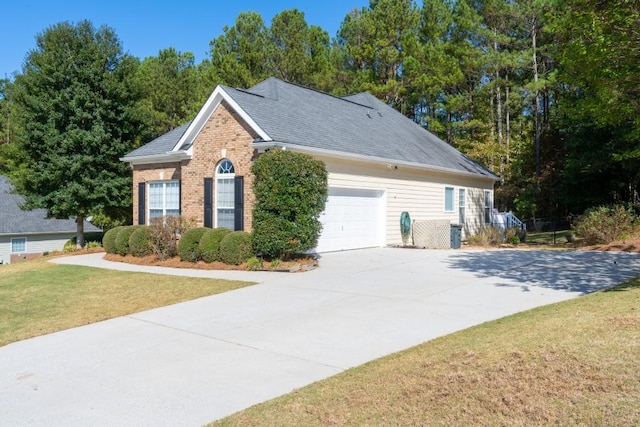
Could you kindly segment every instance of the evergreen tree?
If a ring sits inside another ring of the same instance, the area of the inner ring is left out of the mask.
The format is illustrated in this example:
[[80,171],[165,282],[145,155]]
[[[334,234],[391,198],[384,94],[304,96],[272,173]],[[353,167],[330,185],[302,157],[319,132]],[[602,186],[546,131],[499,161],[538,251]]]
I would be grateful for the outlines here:
[[230,27],[225,26],[222,34],[210,42],[211,62],[209,80],[214,85],[223,84],[235,87],[247,88],[254,85],[270,76],[268,53],[273,51],[268,31],[261,16],[255,12],[245,12],[238,15],[234,25]]
[[16,77],[13,97],[21,130],[17,138],[19,169],[12,172],[12,179],[18,192],[25,196],[27,208],[46,208],[49,217],[58,218],[76,217],[78,246],[84,244],[83,220],[93,213],[113,215],[124,212],[130,215],[131,203],[131,177],[129,167],[118,159],[135,147],[140,129],[136,115],[135,106],[138,96],[132,83],[138,62],[123,53],[121,45],[113,30],[107,27],[96,29],[88,20],[74,24],[66,22],[57,24],[37,35],[36,46],[27,56],[22,74]]
[[200,73],[195,64],[195,58],[191,52],[181,53],[172,48],[160,50],[157,57],[147,57],[140,65],[136,74],[136,79],[144,96],[141,102],[144,114],[151,123],[152,134],[150,138],[159,136],[184,123],[196,115],[198,110],[205,101],[210,92],[211,88],[205,90]]

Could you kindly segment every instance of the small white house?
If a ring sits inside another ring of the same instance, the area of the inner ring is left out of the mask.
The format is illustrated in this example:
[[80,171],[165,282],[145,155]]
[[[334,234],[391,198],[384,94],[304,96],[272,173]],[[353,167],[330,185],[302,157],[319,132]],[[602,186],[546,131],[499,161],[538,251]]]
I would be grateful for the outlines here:
[[[22,210],[20,206],[25,202],[23,197],[13,193],[13,188],[8,179],[0,175],[0,264],[6,264],[40,256],[46,252],[61,251],[65,243],[76,235],[76,222],[72,219],[65,220],[51,219],[46,219],[46,213],[45,209]],[[101,230],[86,221],[84,225],[85,232],[96,232]]]

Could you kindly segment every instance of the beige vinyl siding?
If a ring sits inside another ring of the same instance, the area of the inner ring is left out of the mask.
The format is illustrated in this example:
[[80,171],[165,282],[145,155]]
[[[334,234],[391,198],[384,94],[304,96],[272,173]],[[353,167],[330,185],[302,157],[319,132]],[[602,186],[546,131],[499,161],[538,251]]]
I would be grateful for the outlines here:
[[65,243],[76,235],[70,232],[70,233],[42,235],[44,234],[0,236],[0,260],[5,264],[10,263],[11,251],[11,238],[26,238],[26,250],[25,254],[41,254],[45,252],[62,251]]
[[[399,166],[375,165],[322,158],[326,165],[329,175],[328,183],[330,187],[359,188],[385,191],[386,204],[386,245],[396,245],[402,243],[399,224],[401,212],[408,211],[412,220],[449,220],[453,225],[459,221],[458,203],[458,188],[466,189],[466,221],[463,237],[476,233],[484,224],[484,190],[493,190],[493,181],[489,179],[477,178],[451,174],[426,171]],[[454,187],[454,212],[445,212],[445,187]]]

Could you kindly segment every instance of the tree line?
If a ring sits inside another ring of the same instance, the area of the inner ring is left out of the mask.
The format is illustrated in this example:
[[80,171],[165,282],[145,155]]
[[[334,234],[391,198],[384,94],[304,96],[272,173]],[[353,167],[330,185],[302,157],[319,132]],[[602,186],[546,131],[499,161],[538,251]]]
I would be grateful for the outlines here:
[[[10,176],[32,206],[46,206],[52,216],[98,214],[122,219],[130,209],[129,174],[116,160],[130,150],[193,118],[216,84],[247,88],[271,76],[337,95],[368,91],[463,152],[493,170],[499,177],[495,199],[498,209],[513,210],[521,217],[564,217],[604,203],[637,203],[640,170],[640,2],[623,0],[444,0],[371,0],[369,6],[348,12],[334,37],[318,26],[308,24],[302,11],[292,8],[275,15],[268,25],[257,12],[243,12],[211,42],[208,57],[197,64],[193,54],[169,47],[143,60],[126,54],[115,32],[108,27],[95,28],[89,21],[56,24],[36,36],[36,47],[28,53],[22,72],[0,82],[0,169]],[[76,182],[60,190],[61,178]]]

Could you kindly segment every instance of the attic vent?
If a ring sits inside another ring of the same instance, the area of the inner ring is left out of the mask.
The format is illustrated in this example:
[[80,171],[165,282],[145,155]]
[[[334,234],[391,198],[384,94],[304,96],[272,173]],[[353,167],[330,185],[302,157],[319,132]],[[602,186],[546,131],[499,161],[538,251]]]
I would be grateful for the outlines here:
[[371,119],[372,117],[368,112],[366,113],[367,117]]
[[378,115],[381,117],[383,117],[382,113],[378,111]]

